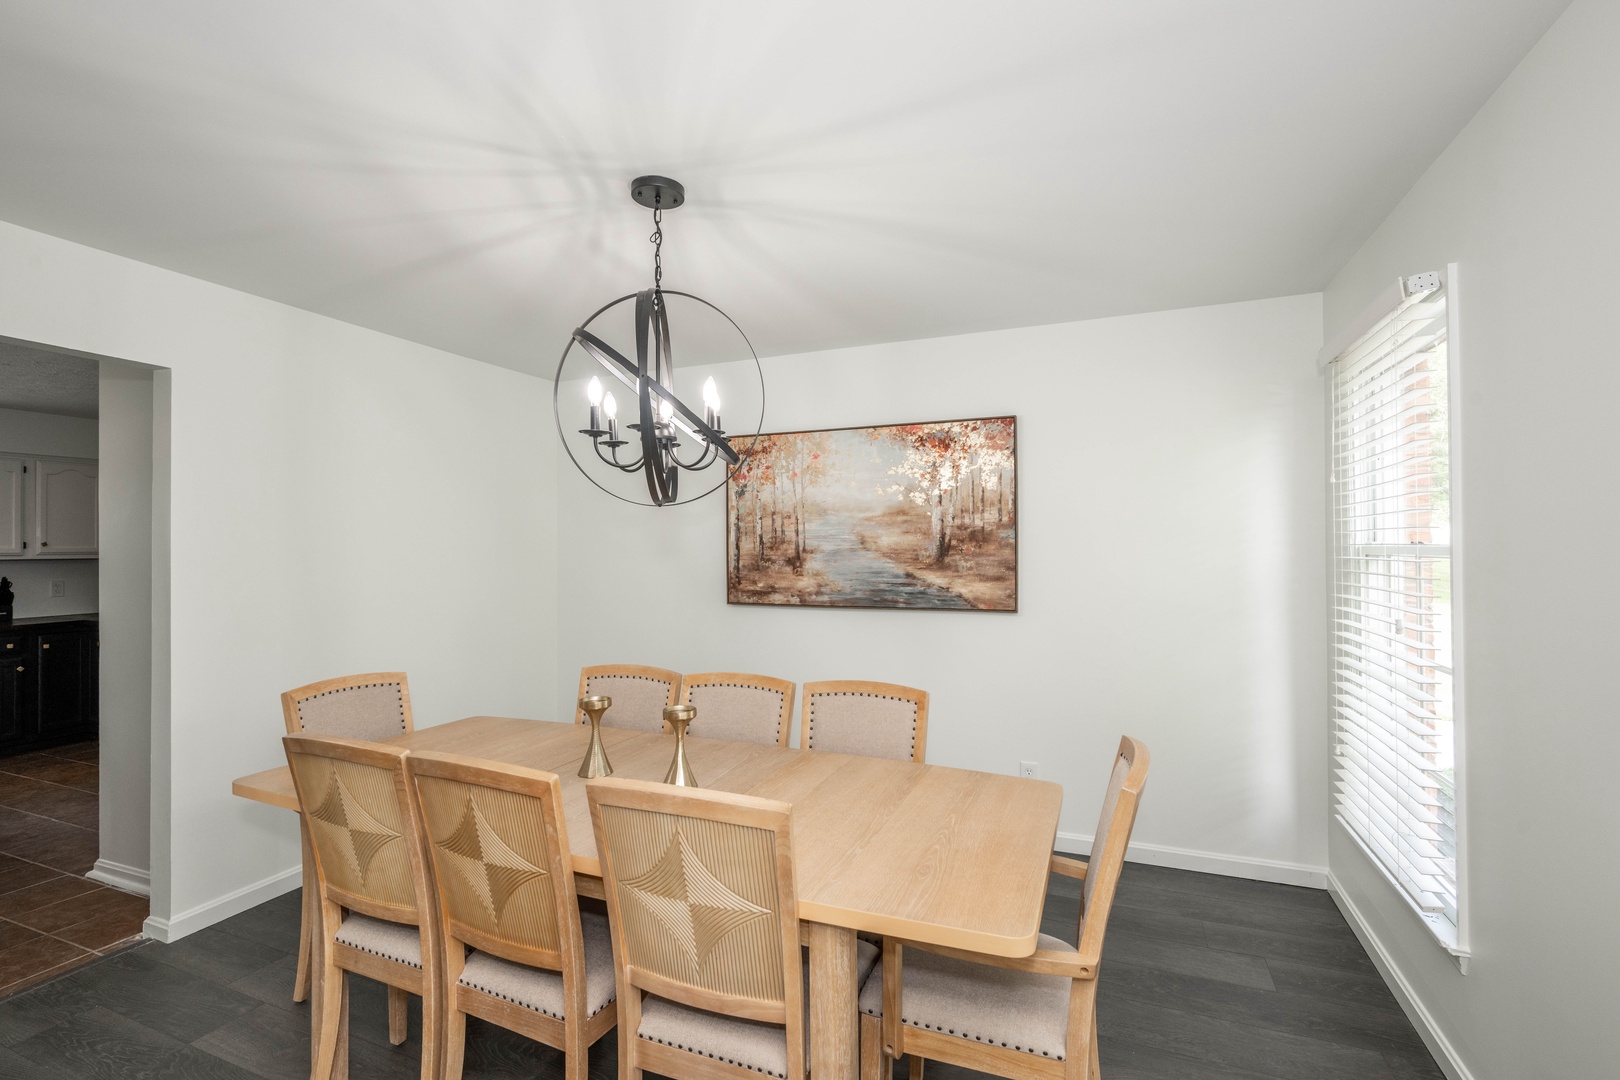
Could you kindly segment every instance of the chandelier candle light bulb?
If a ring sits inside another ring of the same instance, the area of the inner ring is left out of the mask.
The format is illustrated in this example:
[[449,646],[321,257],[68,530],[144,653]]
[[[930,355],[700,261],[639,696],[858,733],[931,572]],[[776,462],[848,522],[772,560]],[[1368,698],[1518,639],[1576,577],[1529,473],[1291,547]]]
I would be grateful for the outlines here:
[[713,428],[720,430],[719,412],[720,402],[717,386],[712,376],[707,378],[704,384],[702,393],[705,409],[705,421]]
[[618,440],[617,419],[617,406],[615,396],[610,392],[606,392],[603,407],[606,413],[608,426],[608,440],[606,445],[613,447],[623,444]]
[[587,396],[589,404],[588,425],[587,431],[599,432],[603,430],[601,423],[600,407],[603,401],[603,389],[600,378],[593,376],[590,380],[587,387]]

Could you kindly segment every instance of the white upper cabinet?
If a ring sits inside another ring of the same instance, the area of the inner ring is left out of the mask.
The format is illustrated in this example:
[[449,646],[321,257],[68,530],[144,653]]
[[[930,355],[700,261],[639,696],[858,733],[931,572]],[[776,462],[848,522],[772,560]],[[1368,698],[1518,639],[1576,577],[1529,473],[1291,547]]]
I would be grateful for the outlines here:
[[0,457],[0,557],[9,556],[17,557],[26,553],[23,544],[25,537],[23,518],[24,496],[23,490],[24,474],[24,459],[12,457]]
[[93,557],[97,556],[99,530],[97,465],[93,463],[35,459],[31,464],[34,469],[34,554],[38,557]]
[[85,559],[98,557],[99,525],[97,462],[82,460],[0,456],[0,560],[31,558]]

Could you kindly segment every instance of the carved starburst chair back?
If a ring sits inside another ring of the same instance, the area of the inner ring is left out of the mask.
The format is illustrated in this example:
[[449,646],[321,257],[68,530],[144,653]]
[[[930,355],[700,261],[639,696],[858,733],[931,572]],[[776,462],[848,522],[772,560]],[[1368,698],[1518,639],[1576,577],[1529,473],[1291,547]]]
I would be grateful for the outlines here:
[[416,790],[446,929],[455,940],[517,963],[557,970],[565,968],[564,952],[578,951],[579,921],[559,918],[559,913],[577,912],[575,886],[567,855],[566,823],[560,811],[560,786],[554,774],[449,754],[420,752],[413,754],[408,765]]
[[392,922],[414,924],[421,920],[416,886],[422,870],[411,837],[411,824],[404,811],[403,749],[329,736],[286,736],[284,740],[293,777],[310,831],[321,890],[327,900],[344,908]]
[[[604,726],[654,732],[665,731],[662,708],[678,703],[682,681],[681,674],[670,670],[640,665],[615,664],[583,667],[580,675],[579,696],[607,696],[613,700],[612,706],[603,714],[601,722]],[[586,723],[583,710],[576,710],[576,723]]]
[[[805,1074],[805,1007],[788,804],[722,792],[693,792],[644,781],[601,779],[586,784],[612,926],[619,998],[620,1059],[632,1069],[681,1076],[711,1065],[716,1057],[765,1073],[800,1080]],[[760,1048],[755,1032],[732,1017],[783,1026],[782,1041]]]

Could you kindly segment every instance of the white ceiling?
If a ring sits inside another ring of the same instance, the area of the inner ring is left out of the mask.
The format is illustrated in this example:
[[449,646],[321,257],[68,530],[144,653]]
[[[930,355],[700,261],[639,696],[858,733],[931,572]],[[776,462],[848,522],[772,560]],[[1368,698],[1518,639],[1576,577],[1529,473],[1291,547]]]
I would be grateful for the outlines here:
[[97,418],[99,403],[99,363],[95,360],[52,352],[0,339],[0,408],[48,413],[85,418]]
[[203,0],[0,0],[0,219],[525,371],[550,369],[572,327],[607,299],[650,283],[649,215],[628,200],[627,182],[640,172],[663,172],[685,182],[691,202],[666,220],[666,285],[698,292],[733,314],[765,355],[1319,290],[1567,4],[1567,0],[1037,0],[1008,4],[826,0],[538,3],[533,0],[284,0],[258,4]]

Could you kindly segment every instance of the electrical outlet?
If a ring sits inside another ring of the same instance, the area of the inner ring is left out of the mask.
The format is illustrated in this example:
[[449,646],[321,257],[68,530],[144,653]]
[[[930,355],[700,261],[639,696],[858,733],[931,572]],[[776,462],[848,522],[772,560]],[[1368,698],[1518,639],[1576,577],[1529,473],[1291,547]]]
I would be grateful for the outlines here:
[[1027,778],[1037,778],[1038,768],[1038,763],[1031,761],[1020,761],[1018,775]]
[[60,598],[65,597],[65,581],[61,580],[50,580],[50,596],[53,598]]

